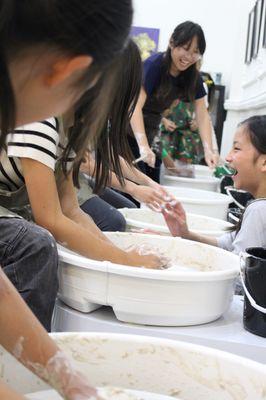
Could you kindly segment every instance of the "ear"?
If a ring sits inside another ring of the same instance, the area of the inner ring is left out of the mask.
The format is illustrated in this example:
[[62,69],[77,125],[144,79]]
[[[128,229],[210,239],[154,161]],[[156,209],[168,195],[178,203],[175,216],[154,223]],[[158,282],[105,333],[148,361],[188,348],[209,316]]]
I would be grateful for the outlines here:
[[266,155],[262,155],[263,159],[262,157],[261,166],[261,170],[262,172],[266,172]]
[[169,46],[172,51],[174,47],[174,43],[172,37],[169,41]]
[[93,59],[89,56],[81,55],[82,56],[77,56],[69,58],[63,58],[57,61],[53,64],[49,73],[45,78],[45,83],[50,87],[56,86],[64,81],[70,77],[75,73],[87,68],[92,64]]

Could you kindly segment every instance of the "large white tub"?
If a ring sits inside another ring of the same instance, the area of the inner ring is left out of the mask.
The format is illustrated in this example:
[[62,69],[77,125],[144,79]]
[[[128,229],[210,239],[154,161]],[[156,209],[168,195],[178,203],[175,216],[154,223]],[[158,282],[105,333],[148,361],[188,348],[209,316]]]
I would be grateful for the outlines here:
[[[122,213],[126,220],[127,225],[126,226],[127,230],[142,228],[147,229],[151,229],[159,232],[165,235],[170,235],[169,230],[161,213],[158,213],[148,209],[141,208],[141,209],[128,208],[118,209]],[[188,213],[187,218],[188,226],[190,230],[199,234],[205,235],[213,237],[217,237],[225,233],[226,229],[232,227],[232,224],[223,220],[199,215]]]
[[229,196],[219,193],[204,190],[200,190],[187,188],[180,188],[169,186],[164,186],[167,191],[175,196],[182,204],[186,212],[195,214],[208,216],[214,218],[226,220],[227,216],[228,205],[232,201]]
[[108,305],[112,307],[117,318],[122,321],[150,325],[176,326],[185,325],[194,325],[210,322],[220,317],[229,307],[234,291],[234,280],[238,273],[239,258],[235,255],[218,248],[177,238],[127,233],[107,233],[108,238],[121,248],[127,248],[133,245],[151,245],[170,257],[174,266],[164,270],[154,270],[124,266],[107,262],[99,262],[79,256],[59,246],[60,263],[59,268],[59,296],[68,306],[83,312],[90,312],[103,305]]
[[[84,333],[52,334],[58,344],[74,361],[76,365],[88,378],[88,382],[96,387],[111,386],[147,392],[140,397],[135,397],[136,399],[163,400],[170,398],[175,400],[262,400],[266,398],[266,366],[229,353],[205,347],[171,340],[131,335]],[[21,393],[30,393],[42,390],[47,390],[48,386],[40,381],[12,358],[4,351],[0,351],[0,369],[2,379]],[[45,400],[52,400],[48,395]]]
[[220,183],[220,179],[213,176],[213,171],[209,168],[205,166],[199,165],[194,165],[194,177],[185,177],[174,175],[170,175],[164,167],[161,176],[160,181],[162,185],[170,186],[191,188],[204,190],[215,191],[219,191]]

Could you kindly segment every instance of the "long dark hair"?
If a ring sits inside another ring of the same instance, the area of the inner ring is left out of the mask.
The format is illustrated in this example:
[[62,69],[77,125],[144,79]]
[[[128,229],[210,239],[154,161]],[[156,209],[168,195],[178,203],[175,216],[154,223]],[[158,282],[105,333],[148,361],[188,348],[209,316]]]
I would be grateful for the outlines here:
[[[243,127],[250,140],[250,141],[259,154],[266,154],[266,115],[257,115],[248,118],[238,124],[238,127]],[[240,217],[238,222],[232,229],[232,231],[240,232],[241,227],[245,210],[244,210]]]
[[[78,176],[79,166],[85,151],[89,147],[95,150],[95,186],[94,191],[98,193],[108,182],[111,170],[115,173],[121,184],[125,184],[119,160],[119,155],[123,157],[130,165],[133,158],[127,139],[127,135],[130,119],[134,111],[140,93],[142,78],[142,65],[139,50],[136,44],[131,39],[127,46],[115,61],[115,68],[112,68],[112,77],[114,84],[115,92],[111,93],[106,93],[105,84],[110,78],[109,73],[103,75],[95,87],[84,95],[84,104],[77,111],[74,125],[71,134],[77,144],[77,140],[73,137],[79,136],[80,148],[74,150],[79,152],[81,157],[76,159],[74,167],[74,184],[78,187]],[[95,136],[91,135],[88,126],[90,126],[90,120],[94,117],[91,106],[93,93],[99,92],[99,89],[104,96],[111,96],[112,100],[112,104],[108,114],[102,122],[100,131]],[[80,128],[86,133],[80,135]],[[84,147],[84,137],[88,138]],[[69,151],[71,147],[71,139],[70,137]]]
[[[0,143],[0,148],[4,145],[7,133],[15,127],[16,113],[16,103],[8,68],[9,62],[26,50],[39,45],[46,46],[49,50],[63,52],[70,55],[92,55],[93,63],[84,75],[80,85],[85,88],[89,85],[121,50],[128,35],[132,19],[132,7],[131,0],[92,0],[88,1],[72,0],[0,0],[0,128],[1,132]],[[111,101],[106,98],[106,102]]]
[[[196,37],[198,42],[198,47],[201,55],[205,54],[206,44],[204,33],[200,25],[190,21],[186,21],[177,26],[171,36],[170,42],[175,48],[186,44],[190,44],[194,37]],[[186,100],[194,101],[195,97],[196,87],[199,77],[199,72],[197,68],[197,64],[196,62],[184,71],[180,72],[179,77],[180,96]],[[171,82],[170,69],[172,61],[171,54],[171,49],[169,45],[164,56],[162,68],[162,77],[158,97],[162,98],[166,98],[169,94],[171,90]]]

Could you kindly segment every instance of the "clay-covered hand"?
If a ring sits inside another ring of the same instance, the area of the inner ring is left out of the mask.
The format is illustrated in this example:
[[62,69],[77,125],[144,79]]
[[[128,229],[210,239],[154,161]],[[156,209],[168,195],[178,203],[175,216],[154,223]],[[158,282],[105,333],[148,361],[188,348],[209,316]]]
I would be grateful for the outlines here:
[[176,201],[172,201],[171,203],[167,203],[164,209],[162,209],[162,213],[163,215],[170,232],[173,236],[178,236],[184,238],[188,237],[189,233],[189,229],[188,229],[185,210],[183,208],[180,202]]
[[167,265],[169,261],[167,257],[166,257],[157,250],[148,248],[148,249],[143,245],[142,244],[142,248],[139,246],[135,246],[130,250],[128,252],[129,257],[131,261],[131,266],[142,267],[149,269],[164,269]]
[[155,160],[156,158],[155,154],[152,150],[148,145],[143,145],[139,146],[139,151],[141,159],[151,167],[154,168],[155,164]]
[[33,365],[32,368],[34,372],[38,372],[38,375],[46,381],[56,390],[62,395],[65,400],[103,400],[97,393],[97,389],[88,384],[88,380],[81,372],[76,369],[72,362],[62,351],[59,351],[50,359],[45,367],[41,366]]
[[164,191],[162,187],[159,185],[155,188],[147,186],[142,185],[138,185],[134,190],[134,192],[133,197],[138,201],[141,203],[144,203],[150,208],[154,211],[160,211],[161,207],[165,202],[170,200],[170,196],[168,195],[166,191]]

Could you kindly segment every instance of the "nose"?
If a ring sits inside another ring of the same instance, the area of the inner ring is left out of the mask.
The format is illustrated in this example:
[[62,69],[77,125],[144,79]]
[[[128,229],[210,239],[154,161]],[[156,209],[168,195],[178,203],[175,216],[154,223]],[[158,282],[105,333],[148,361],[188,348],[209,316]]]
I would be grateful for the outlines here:
[[226,162],[230,163],[230,161],[231,163],[233,159],[232,156],[232,151],[230,151],[225,158]]

